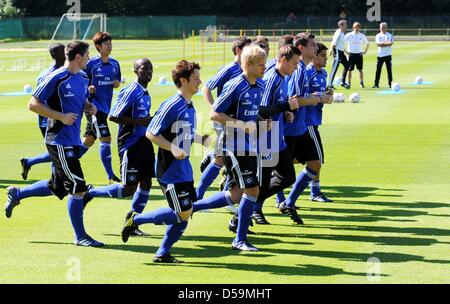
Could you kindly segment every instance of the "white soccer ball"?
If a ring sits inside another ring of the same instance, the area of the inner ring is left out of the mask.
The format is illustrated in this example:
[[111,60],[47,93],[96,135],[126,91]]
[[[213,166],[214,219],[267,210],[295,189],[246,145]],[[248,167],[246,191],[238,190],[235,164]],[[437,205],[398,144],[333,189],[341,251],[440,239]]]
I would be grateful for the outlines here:
[[397,91],[396,92],[400,91],[400,84],[396,83],[392,83],[392,87],[391,85],[393,91]]
[[337,103],[343,103],[345,100],[345,95],[342,93],[334,93],[333,96],[333,101]]
[[167,83],[167,79],[163,76],[162,75],[159,79],[159,83],[162,84],[166,84]]
[[126,82],[126,78],[124,77],[122,77],[120,82],[122,83],[122,84]]
[[352,93],[349,98],[351,102],[355,103],[359,103],[360,101],[360,94],[358,93]]
[[420,85],[423,84],[423,78],[421,76],[417,76],[415,80],[415,83]]
[[24,85],[23,89],[25,93],[31,93],[32,91],[32,86],[28,84]]
[[334,81],[334,85],[338,86],[341,85],[342,81],[342,78],[340,77],[338,78]]

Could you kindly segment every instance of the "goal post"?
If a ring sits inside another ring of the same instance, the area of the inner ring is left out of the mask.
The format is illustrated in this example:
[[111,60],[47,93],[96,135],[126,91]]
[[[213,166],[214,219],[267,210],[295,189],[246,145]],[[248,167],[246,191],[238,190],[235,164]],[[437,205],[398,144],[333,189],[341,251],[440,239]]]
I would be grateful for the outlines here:
[[106,14],[102,13],[82,13],[78,14],[63,14],[53,34],[49,44],[51,44],[55,41],[82,40],[90,39],[96,32],[101,31],[107,31],[107,18]]

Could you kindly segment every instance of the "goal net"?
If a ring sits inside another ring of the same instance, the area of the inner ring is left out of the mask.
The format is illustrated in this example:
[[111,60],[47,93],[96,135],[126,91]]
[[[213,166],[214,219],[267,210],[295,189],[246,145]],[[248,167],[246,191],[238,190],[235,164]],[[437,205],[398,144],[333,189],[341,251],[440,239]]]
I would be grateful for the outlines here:
[[64,14],[61,18],[56,28],[50,41],[50,45],[51,44],[57,41],[79,40],[83,40],[90,39],[97,32],[102,31],[106,31],[106,14],[90,13],[83,13],[81,14]]

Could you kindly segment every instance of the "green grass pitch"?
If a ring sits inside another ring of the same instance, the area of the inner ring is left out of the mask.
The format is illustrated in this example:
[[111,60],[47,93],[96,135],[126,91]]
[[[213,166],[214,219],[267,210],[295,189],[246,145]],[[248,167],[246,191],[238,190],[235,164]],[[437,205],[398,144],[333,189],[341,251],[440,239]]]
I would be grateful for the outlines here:
[[[150,225],[140,227],[153,236],[146,238],[132,238],[124,245],[119,237],[124,217],[130,206],[130,200],[96,199],[87,207],[84,217],[87,230],[93,237],[107,244],[101,249],[75,247],[65,202],[54,197],[26,199],[15,210],[11,219],[0,215],[0,283],[347,283],[450,283],[450,106],[449,102],[450,64],[450,42],[401,42],[394,44],[393,68],[394,81],[400,83],[405,93],[398,95],[377,95],[372,88],[375,66],[376,46],[372,43],[364,63],[366,89],[353,88],[349,91],[339,88],[347,97],[353,92],[361,93],[361,102],[326,105],[321,133],[325,149],[325,163],[321,176],[322,189],[336,202],[330,204],[309,202],[309,189],[297,201],[306,224],[298,227],[274,208],[274,197],[266,202],[264,210],[272,225],[252,227],[258,233],[249,240],[262,250],[257,253],[235,253],[230,246],[233,236],[226,227],[231,215],[224,209],[194,214],[182,239],[173,247],[173,254],[187,263],[180,265],[155,265],[150,261],[160,243],[165,227]],[[10,185],[23,186],[49,177],[49,164],[33,166],[28,181],[21,180],[19,159],[23,156],[32,156],[44,151],[36,116],[27,110],[28,96],[8,97],[0,95],[0,205],[6,202],[6,187]],[[155,66],[153,81],[149,88],[152,99],[152,115],[160,103],[175,92],[175,87],[156,85],[160,76],[170,79],[170,69],[183,55],[183,41],[113,41],[113,56],[119,60],[128,83],[134,78],[131,68],[134,58],[149,57]],[[50,65],[46,42],[0,43],[0,93],[21,92],[25,83],[34,85],[39,71],[8,71],[17,60],[26,59],[28,67],[39,58],[45,58]],[[223,45],[206,44],[203,53],[197,40],[195,53],[187,40],[185,57],[204,63],[201,73],[204,84],[222,64],[232,60],[230,46],[226,45],[224,58]],[[87,182],[99,186],[107,182],[96,145],[81,161]],[[198,113],[203,115],[198,131],[212,134],[208,107],[199,95],[193,98]],[[146,211],[167,205],[155,180]],[[199,167],[201,152],[191,158],[197,182],[200,176]],[[119,173],[118,151],[113,143],[113,161],[115,172]],[[419,86],[411,84],[418,75],[433,84]],[[218,190],[218,179],[205,196],[211,195]],[[380,85],[386,89],[386,73],[384,69]],[[114,137],[118,128],[111,122]],[[352,83],[357,84],[356,72]],[[332,66],[330,58],[327,70]]]

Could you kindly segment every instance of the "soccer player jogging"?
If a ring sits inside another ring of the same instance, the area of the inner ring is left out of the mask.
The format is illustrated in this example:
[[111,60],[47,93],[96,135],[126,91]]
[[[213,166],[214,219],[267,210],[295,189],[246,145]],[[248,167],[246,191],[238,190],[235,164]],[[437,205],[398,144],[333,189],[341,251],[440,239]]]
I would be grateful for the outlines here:
[[300,107],[294,114],[294,120],[290,123],[286,123],[284,127],[285,140],[291,155],[292,159],[307,165],[298,176],[287,199],[281,198],[282,192],[279,193],[278,200],[282,200],[279,205],[279,209],[281,213],[289,215],[292,220],[298,224],[303,224],[303,221],[297,213],[295,203],[300,195],[308,185],[315,177],[321,165],[320,161],[319,152],[312,137],[308,131],[305,120],[306,114],[306,106],[315,105],[319,103],[332,103],[332,95],[327,94],[323,95],[317,93],[313,94],[309,94],[309,81],[306,69],[306,64],[312,61],[316,55],[317,49],[313,34],[307,33],[299,33],[294,40],[294,44],[301,52],[301,59],[297,69],[293,74],[289,81],[289,96],[296,96],[299,101]]
[[103,243],[94,240],[85,231],[83,220],[83,201],[82,196],[87,189],[79,159],[79,155],[81,144],[80,135],[80,127],[83,111],[87,111],[94,116],[96,112],[96,107],[88,102],[88,91],[89,79],[83,71],[89,59],[89,45],[81,41],[72,41],[65,48],[66,61],[65,65],[51,74],[38,86],[29,103],[30,110],[48,119],[45,140],[54,169],[50,181],[42,180],[24,188],[8,187],[8,198],[5,211],[7,217],[11,216],[13,208],[19,204],[22,199],[32,197],[56,195],[61,200],[68,195],[68,212],[75,234],[75,244],[81,246],[89,246],[96,247],[103,246]]
[[[252,40],[252,44],[255,44],[259,46],[266,52],[267,56],[268,57],[269,57],[270,49],[270,43],[268,38],[264,36],[258,35]],[[267,62],[266,63],[267,65]]]
[[345,42],[347,43],[349,56],[348,88],[352,87],[351,86],[352,72],[356,66],[359,72],[360,83],[360,87],[364,89],[363,60],[363,55],[366,54],[369,47],[369,43],[365,35],[360,32],[362,26],[357,22],[353,22],[353,31],[345,35]]
[[191,99],[198,91],[201,83],[200,76],[200,66],[196,63],[183,60],[176,64],[175,68],[172,72],[172,78],[178,90],[176,94],[162,103],[147,129],[146,137],[159,146],[156,164],[156,176],[163,192],[169,204],[170,208],[162,208],[142,214],[128,213],[122,232],[122,240],[126,243],[131,233],[140,225],[147,223],[152,223],[157,225],[168,224],[164,238],[153,260],[154,262],[169,263],[177,263],[181,262],[170,254],[172,247],[181,237],[187,226],[189,218],[192,214],[192,203],[196,201],[196,195],[193,178],[193,171],[189,159],[192,142],[203,143],[207,141],[208,136],[201,137],[195,133],[196,125],[196,112]]
[[[215,102],[212,93],[213,89],[217,89],[217,96],[220,96],[223,90],[224,85],[230,80],[236,77],[242,73],[241,64],[241,55],[243,48],[251,43],[250,39],[244,36],[236,38],[233,42],[232,50],[235,57],[233,62],[224,67],[214,76],[210,79],[202,89],[203,96],[206,102],[211,105]],[[223,158],[215,151],[214,160],[210,162],[211,155],[207,156],[202,162],[203,173],[201,177],[196,191],[198,199],[202,199],[207,189],[217,177],[224,164],[223,163]],[[223,127],[220,123],[214,122],[214,129],[216,133],[216,147],[220,147],[220,136],[223,132]]]
[[346,82],[347,73],[349,69],[349,63],[344,51],[345,51],[345,33],[347,29],[347,20],[340,20],[338,23],[338,28],[333,36],[331,46],[330,56],[331,54],[334,58],[333,62],[329,77],[328,86],[334,89],[333,85],[334,79],[338,69],[340,63],[344,68],[342,75],[342,80],[341,85],[347,89],[351,88]]
[[[155,155],[152,143],[146,137],[146,131],[150,121],[151,98],[147,89],[148,85],[152,78],[153,72],[153,67],[151,61],[145,58],[135,60],[134,69],[137,79],[120,91],[117,101],[112,108],[110,113],[109,120],[119,124],[118,137],[118,150],[121,163],[121,173],[122,183],[116,183],[102,187],[91,188],[84,195],[83,200],[85,205],[95,197],[108,197],[119,198],[128,197],[134,194],[131,204],[131,212],[142,213],[147,203],[151,186],[151,179],[155,176],[154,169]],[[130,234],[134,236],[144,236],[148,235],[137,228]]]
[[277,62],[274,69],[271,69],[264,74],[265,89],[261,104],[259,111],[259,115],[264,118],[271,118],[273,121],[272,129],[266,134],[260,136],[266,136],[266,140],[260,138],[260,151],[263,156],[263,162],[261,187],[257,202],[252,217],[257,224],[269,224],[264,215],[262,208],[265,200],[280,191],[292,185],[295,181],[295,171],[290,153],[284,140],[284,112],[297,109],[299,105],[296,97],[288,98],[288,83],[287,76],[290,76],[297,68],[301,54],[299,49],[292,45],[287,45],[280,48],[277,58]]
[[[65,61],[65,55],[64,51],[65,47],[63,44],[54,44],[49,47],[49,52],[54,61],[54,63],[40,74],[37,80],[38,87],[51,73],[63,66]],[[20,159],[22,170],[21,176],[25,180],[27,180],[28,174],[32,166],[41,163],[51,162],[50,157],[48,151],[34,157],[25,157]],[[47,117],[43,117],[39,115],[38,120],[39,127],[42,135],[45,139],[45,135],[47,126]]]
[[[317,55],[307,67],[306,69],[309,81],[309,93],[331,94],[332,93],[327,91],[327,74],[325,68],[327,61],[327,47],[321,43],[317,43]],[[314,106],[308,106],[306,109],[306,124],[308,128],[308,131],[315,144],[319,157],[320,165],[324,164],[324,152],[320,134],[318,129],[322,122],[323,103],[320,103]],[[311,193],[310,194],[311,201],[322,202],[332,202],[332,200],[326,197],[324,193],[321,192],[320,187],[320,182],[319,178],[321,166],[318,166],[317,173],[315,177],[310,184]]]
[[394,39],[391,33],[387,32],[387,23],[383,21],[380,25],[380,32],[376,36],[375,41],[378,47],[377,64],[374,84],[373,88],[379,88],[379,82],[383,65],[385,63],[388,75],[388,84],[390,89],[393,80],[392,73],[392,46],[394,42]]
[[95,118],[87,115],[88,122],[86,126],[86,130],[83,138],[82,155],[92,146],[98,137],[100,141],[100,157],[106,172],[109,182],[120,182],[120,179],[115,175],[112,167],[111,142],[111,136],[107,121],[110,110],[113,93],[113,88],[119,88],[121,79],[121,72],[119,62],[110,56],[112,49],[112,39],[108,32],[98,32],[93,36],[93,41],[99,55],[90,59],[85,71],[89,77],[90,81],[89,91],[91,94],[91,101],[97,107],[98,111]]
[[243,73],[226,84],[222,93],[212,106],[211,119],[220,123],[224,126],[223,154],[227,172],[231,179],[229,186],[232,201],[235,203],[239,202],[237,232],[236,237],[232,243],[232,248],[237,250],[252,251],[259,250],[247,241],[247,233],[254,207],[259,193],[260,164],[260,158],[258,154],[256,133],[257,129],[258,113],[264,91],[264,84],[263,79],[267,55],[263,49],[256,44],[244,47],[241,58]]

